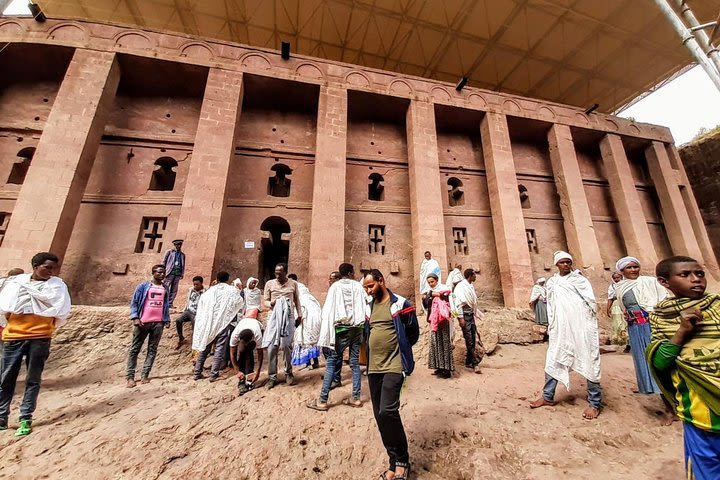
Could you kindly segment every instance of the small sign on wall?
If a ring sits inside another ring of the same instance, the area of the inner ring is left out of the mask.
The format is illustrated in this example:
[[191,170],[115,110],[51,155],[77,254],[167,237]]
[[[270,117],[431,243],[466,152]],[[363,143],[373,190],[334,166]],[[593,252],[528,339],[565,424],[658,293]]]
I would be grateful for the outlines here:
[[255,242],[253,241],[245,241],[244,244],[244,248],[247,249],[254,249],[255,247]]

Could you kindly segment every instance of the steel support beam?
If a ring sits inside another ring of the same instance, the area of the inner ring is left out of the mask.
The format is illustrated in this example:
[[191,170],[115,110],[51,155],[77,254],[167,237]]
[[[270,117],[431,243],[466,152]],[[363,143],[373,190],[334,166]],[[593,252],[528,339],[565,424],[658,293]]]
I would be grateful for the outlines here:
[[684,45],[688,48],[695,59],[704,69],[716,87],[720,92],[720,71],[716,68],[714,64],[707,56],[695,37],[688,29],[680,18],[670,5],[667,0],[654,0],[657,6],[665,16],[681,38]]

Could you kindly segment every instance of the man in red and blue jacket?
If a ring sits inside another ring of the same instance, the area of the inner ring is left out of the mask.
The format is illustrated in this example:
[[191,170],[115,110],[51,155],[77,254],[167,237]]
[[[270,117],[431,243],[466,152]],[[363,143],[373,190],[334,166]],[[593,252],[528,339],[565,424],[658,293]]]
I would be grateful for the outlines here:
[[367,273],[362,282],[368,295],[372,298],[369,304],[365,329],[368,347],[368,357],[367,375],[374,415],[389,458],[389,467],[382,477],[398,480],[407,479],[410,469],[407,439],[399,412],[401,390],[406,377],[414,371],[414,362],[412,348],[419,338],[419,329],[414,306],[406,299],[391,292],[386,286],[383,274],[375,269]]

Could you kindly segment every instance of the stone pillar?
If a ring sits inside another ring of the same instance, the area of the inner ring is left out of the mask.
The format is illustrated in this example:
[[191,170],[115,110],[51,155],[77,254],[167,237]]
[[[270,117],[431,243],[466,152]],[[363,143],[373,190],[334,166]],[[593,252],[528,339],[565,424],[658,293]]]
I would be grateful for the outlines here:
[[[435,121],[433,104],[425,101],[412,100],[408,109],[406,118],[408,153],[409,182],[414,271],[416,294],[419,293],[419,270],[426,251],[430,251],[441,267],[443,279],[448,275],[443,206]],[[419,303],[419,296],[415,303]]]
[[720,268],[718,264],[717,258],[711,244],[706,227],[693,192],[683,164],[679,154],[675,146],[671,144],[666,146],[672,167],[678,171],[679,181],[679,188],[686,210],[688,217],[700,249],[706,269],[709,270],[714,278],[716,287],[720,286]]
[[600,142],[600,149],[614,207],[619,223],[627,255],[636,256],[644,265],[648,266],[650,272],[658,260],[653,241],[648,227],[623,144],[620,136],[613,134],[606,134]]
[[2,272],[13,267],[29,268],[29,259],[37,252],[50,251],[62,258],[66,251],[108,116],[109,111],[119,83],[120,72],[114,53],[76,49],[45,125],[29,170],[19,193],[0,252],[0,267]]
[[674,254],[681,255],[688,255],[694,258],[701,259],[702,255],[684,204],[679,187],[679,172],[672,167],[665,146],[662,142],[653,141],[645,150],[648,169],[659,199],[661,212],[666,231]]
[[[337,269],[338,265],[344,261],[345,203],[346,171],[347,103],[347,90],[339,86],[321,86],[317,119],[317,133],[313,188],[313,198],[309,258],[309,286],[314,295],[320,299],[324,297],[327,290],[327,280],[329,273]],[[355,269],[359,274],[359,265]]]
[[[183,249],[186,253],[187,261],[186,272],[204,276],[209,284],[214,272],[219,232],[227,201],[227,189],[229,168],[235,149],[235,143],[242,103],[243,83],[242,73],[211,68],[208,76],[187,179],[187,186],[183,199],[176,233],[176,237],[184,240]],[[186,274],[185,283],[189,281]]]
[[487,112],[480,124],[483,153],[486,171],[489,197],[502,290],[505,306],[510,307],[526,307],[530,291],[534,283],[525,227],[518,191],[518,185],[506,117],[501,114]]
[[565,125],[554,124],[548,133],[549,152],[558,193],[560,200],[560,207],[563,218],[565,232],[570,252],[574,257],[577,266],[598,273],[604,273],[604,265],[595,232],[584,188],[570,128]]

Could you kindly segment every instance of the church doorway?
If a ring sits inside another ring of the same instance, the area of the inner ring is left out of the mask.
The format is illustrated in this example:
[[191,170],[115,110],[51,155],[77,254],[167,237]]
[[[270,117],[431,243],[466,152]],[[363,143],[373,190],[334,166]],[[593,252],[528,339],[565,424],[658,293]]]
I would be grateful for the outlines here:
[[274,270],[277,263],[288,263],[289,257],[289,241],[290,225],[283,217],[271,216],[263,221],[260,228],[261,232],[261,251],[259,261],[259,279],[263,284],[267,281],[274,278]]

